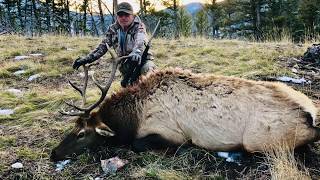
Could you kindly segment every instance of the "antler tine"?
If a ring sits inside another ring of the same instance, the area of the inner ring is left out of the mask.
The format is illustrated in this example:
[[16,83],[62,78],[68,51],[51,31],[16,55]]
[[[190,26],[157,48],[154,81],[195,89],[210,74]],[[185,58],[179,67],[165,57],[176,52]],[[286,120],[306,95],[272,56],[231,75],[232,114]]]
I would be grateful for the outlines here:
[[74,116],[78,116],[86,114],[85,108],[83,108],[86,103],[86,91],[88,83],[88,75],[89,67],[93,66],[91,64],[87,66],[85,65],[83,65],[84,73],[84,84],[82,88],[82,89],[77,86],[69,80],[68,81],[71,86],[76,90],[79,92],[82,97],[82,107],[80,107],[76,106],[73,102],[71,103],[64,101],[64,103],[80,111],[81,112],[70,113],[72,112],[67,112],[64,110],[63,109],[60,111],[59,112],[64,115]]
[[63,115],[74,116],[80,116],[84,114],[83,112],[74,112],[76,113],[67,112],[63,109],[62,109],[58,112]]
[[84,106],[86,103],[86,90],[88,82],[88,73],[90,65],[89,66],[83,65],[84,73],[84,85],[82,90],[83,94],[82,96],[83,100],[82,105]]
[[113,60],[117,58],[117,56],[111,49],[107,43],[106,44],[107,49],[111,56]]
[[71,103],[64,101],[64,103],[80,111],[85,111],[85,109],[77,106],[74,104],[72,100],[72,103]]
[[125,56],[119,57],[113,52],[107,43],[106,44],[108,51],[110,54],[112,58],[113,62],[115,62],[116,60],[117,65],[124,59],[126,59],[130,56]]
[[69,80],[68,79],[69,84],[76,90],[81,94],[82,97],[82,92],[80,88],[78,87],[73,83]]
[[112,65],[112,69],[110,77],[106,85],[107,86],[103,86],[98,83],[95,79],[93,75],[92,74],[92,79],[96,86],[100,89],[101,93],[101,95],[98,101],[92,105],[87,108],[84,109],[86,113],[91,111],[99,105],[104,99],[107,94],[108,91],[111,86],[112,83],[115,77],[116,71],[119,64],[123,59],[126,59],[130,56],[126,56],[118,57],[117,56],[110,48],[108,44],[106,44],[107,48],[109,52],[112,57],[113,62]]
[[88,82],[88,72],[89,68],[91,65],[88,66],[84,65],[83,64],[84,72],[84,86],[81,88],[83,89],[81,89],[69,80],[68,81],[71,86],[76,90],[79,92],[82,97],[82,105],[83,107],[86,103],[86,90]]
[[[106,85],[107,86],[103,86],[98,83],[95,79],[93,75],[92,74],[92,79],[96,86],[100,89],[101,93],[101,95],[98,101],[90,106],[86,108],[80,107],[78,107],[73,103],[64,102],[68,105],[82,112],[71,113],[63,110],[58,112],[62,114],[72,116],[76,116],[88,114],[102,102],[107,94],[108,91],[115,77],[117,67],[122,60],[128,58],[128,56],[117,57],[117,55],[112,51],[108,45],[107,43],[106,45],[108,50],[112,58],[112,68],[111,75]],[[82,89],[81,89],[74,84],[70,81],[69,80],[70,85],[80,93],[83,98],[83,106],[85,105],[86,97],[85,92],[87,87],[88,77],[88,70],[91,65],[87,66],[83,65],[85,75],[84,79],[85,83]]]

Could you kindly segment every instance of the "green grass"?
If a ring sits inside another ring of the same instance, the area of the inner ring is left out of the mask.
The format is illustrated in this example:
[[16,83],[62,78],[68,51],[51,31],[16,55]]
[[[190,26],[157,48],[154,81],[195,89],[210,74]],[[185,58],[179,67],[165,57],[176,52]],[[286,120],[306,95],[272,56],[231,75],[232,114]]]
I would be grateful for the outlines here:
[[[297,47],[290,43],[251,43],[242,41],[230,40],[218,40],[214,41],[202,38],[187,38],[180,40],[169,40],[155,39],[153,43],[153,50],[158,66],[162,67],[173,66],[179,66],[191,69],[195,68],[197,71],[208,72],[217,74],[241,76],[250,78],[257,74],[274,75],[289,73],[276,65],[274,59],[280,56],[300,56],[305,50],[307,46]],[[18,36],[2,36],[0,42],[9,42],[13,45],[9,47],[1,46],[0,62],[2,65],[0,69],[0,76],[5,78],[12,77],[9,72],[16,70],[23,69],[27,70],[26,74],[21,76],[27,77],[33,74],[39,73],[44,77],[48,77],[53,78],[65,75],[72,72],[71,64],[73,60],[80,56],[84,56],[94,48],[100,40],[96,38],[84,38],[78,37],[70,38],[66,38],[62,36],[45,36],[38,38],[29,38]],[[35,58],[25,61],[18,61],[20,62],[10,61],[17,55],[27,55],[31,53],[41,53],[45,56],[39,59]],[[250,73],[249,77],[247,71],[251,71],[255,69],[256,73]],[[16,43],[17,42],[21,43],[21,45]]]
[[[306,47],[299,48],[292,44],[262,43],[251,43],[242,41],[230,40],[218,40],[214,41],[200,38],[201,39],[195,39],[191,38],[183,40],[183,43],[178,43],[174,41],[159,40],[155,41],[153,46],[157,46],[155,53],[157,63],[160,67],[175,66],[179,66],[184,68],[193,69],[197,71],[217,74],[222,75],[230,75],[249,78],[252,78],[257,75],[264,74],[262,75],[276,76],[280,74],[288,74],[289,71],[278,66],[275,59],[281,56],[286,56],[290,57],[295,56],[301,56],[304,51],[305,51]],[[279,52],[279,46],[282,48]]]
[[18,157],[18,158],[28,160],[38,160],[42,158],[48,158],[48,154],[38,151],[35,151],[34,149],[27,147],[19,147],[16,152]]
[[[22,128],[25,127],[35,126],[43,124],[50,124],[55,123],[50,120],[50,116],[52,116],[52,113],[56,113],[61,108],[64,103],[63,101],[66,100],[76,99],[80,100],[80,98],[76,92],[69,88],[64,90],[59,89],[55,90],[50,90],[43,88],[36,87],[25,92],[23,96],[18,97],[8,92],[0,92],[0,107],[3,107],[3,109],[14,109],[14,114],[6,116],[0,116],[0,124],[12,126],[17,125]],[[90,103],[96,100],[98,96],[97,90],[93,91],[89,91],[88,95],[93,95],[88,100]]]
[[[66,38],[62,36],[44,36],[37,38],[29,38],[21,36],[0,36],[0,43],[6,43],[10,42],[10,46],[0,46],[0,51],[2,52],[0,55],[0,64],[2,65],[0,69],[0,77],[6,77],[4,78],[12,77],[8,71],[11,72],[14,70],[25,69],[27,72],[21,76],[27,77],[33,74],[40,73],[44,77],[58,77],[72,71],[71,65],[73,60],[77,57],[82,55],[86,55],[90,51],[90,47],[93,48],[97,42],[97,38],[87,38],[89,37],[81,38],[80,37],[74,38]],[[32,58],[27,60],[15,61],[13,60],[15,56],[22,55],[28,55],[32,53],[40,53],[45,56],[41,58]],[[21,66],[25,66],[24,68]]]
[[12,146],[16,146],[16,137],[11,135],[7,136],[0,136],[0,149],[4,149],[5,147]]

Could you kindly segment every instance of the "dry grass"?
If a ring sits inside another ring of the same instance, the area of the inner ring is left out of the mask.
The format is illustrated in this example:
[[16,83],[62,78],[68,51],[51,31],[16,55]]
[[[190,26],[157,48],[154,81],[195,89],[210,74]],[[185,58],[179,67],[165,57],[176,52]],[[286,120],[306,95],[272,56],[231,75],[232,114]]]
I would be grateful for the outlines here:
[[[77,93],[72,90],[67,84],[66,78],[78,79],[78,71],[73,71],[71,65],[74,59],[89,52],[101,41],[97,38],[85,37],[46,36],[34,38],[28,38],[21,36],[0,36],[0,108],[11,108],[15,109],[15,114],[7,116],[0,116],[0,175],[6,179],[89,179],[98,176],[101,172],[98,159],[111,157],[117,155],[121,158],[128,159],[130,163],[116,174],[108,177],[110,179],[237,179],[267,179],[271,177],[268,170],[268,166],[264,165],[264,160],[254,155],[246,158],[241,166],[231,163],[227,163],[221,158],[215,156],[214,152],[209,152],[202,149],[192,148],[181,151],[174,155],[163,152],[159,153],[151,152],[137,154],[127,149],[115,148],[103,148],[96,152],[83,154],[61,172],[54,172],[54,166],[49,160],[49,155],[52,148],[57,145],[63,136],[73,125],[56,112],[62,107],[63,100],[80,99]],[[153,43],[153,52],[155,56],[155,63],[161,68],[171,66],[177,66],[190,69],[194,71],[236,76],[256,79],[262,76],[273,76],[291,74],[288,70],[280,66],[276,60],[280,57],[294,57],[301,56],[309,44],[298,46],[288,42],[274,42],[262,43],[231,40],[211,40],[203,38],[188,38],[177,40],[155,39]],[[272,177],[277,177],[287,168],[295,169],[296,165],[291,156],[283,155],[281,151],[276,154],[267,156],[272,172]],[[101,61],[100,65],[94,69],[98,78],[101,82],[108,74],[106,59],[110,56],[106,55]],[[43,53],[43,57],[20,61],[13,60],[16,55],[27,55],[31,53]],[[98,90],[89,83],[88,98],[89,103],[98,98]],[[26,167],[22,170],[11,170],[10,165],[17,161],[22,162]],[[16,96],[6,90],[10,88],[15,88],[23,90],[24,96]],[[42,75],[37,81],[29,82],[25,79],[34,74]],[[24,75],[13,75],[13,72],[21,69],[27,70]],[[110,91],[116,91],[119,87],[119,76]]]
[[270,168],[271,176],[273,180],[306,180],[311,179],[310,175],[308,171],[303,164],[297,162],[296,158],[295,160],[294,152],[293,148],[287,145],[282,143],[283,144],[278,144],[273,146],[272,148],[265,152],[266,158],[266,160]]

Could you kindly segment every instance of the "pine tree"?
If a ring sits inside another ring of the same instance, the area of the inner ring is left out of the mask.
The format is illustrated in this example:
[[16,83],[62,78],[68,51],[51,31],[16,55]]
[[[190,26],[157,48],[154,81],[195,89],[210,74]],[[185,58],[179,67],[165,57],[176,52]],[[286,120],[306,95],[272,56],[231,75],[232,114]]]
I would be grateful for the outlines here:
[[221,15],[220,9],[216,1],[217,0],[212,0],[207,4],[206,4],[205,8],[208,13],[210,17],[210,25],[212,37],[216,37],[218,36],[219,26],[219,18]]
[[162,4],[173,11],[172,18],[174,21],[175,26],[176,24],[175,31],[175,38],[179,38],[180,34],[180,30],[178,24],[179,24],[178,20],[179,22],[178,14],[177,16],[178,11],[179,3],[180,5],[180,0],[162,0]]
[[319,6],[320,0],[302,0],[299,7],[299,11],[300,17],[304,24],[306,29],[305,30],[310,36],[310,38],[312,38],[318,33],[320,33],[319,29],[316,28],[319,27],[320,12],[320,8]]
[[82,24],[81,26],[83,34],[86,34],[87,28],[86,23],[87,25],[87,16],[88,4],[88,0],[83,0],[83,3],[81,7],[80,12],[83,12],[83,16],[81,24]]
[[183,8],[179,8],[177,14],[179,24],[177,25],[179,26],[178,29],[180,29],[180,34],[179,36],[189,37],[191,35],[192,23],[192,18],[190,14]]
[[197,33],[201,36],[206,36],[208,32],[209,23],[208,22],[208,18],[207,14],[205,10],[203,10],[199,11],[196,15],[196,19],[195,21],[197,29]]

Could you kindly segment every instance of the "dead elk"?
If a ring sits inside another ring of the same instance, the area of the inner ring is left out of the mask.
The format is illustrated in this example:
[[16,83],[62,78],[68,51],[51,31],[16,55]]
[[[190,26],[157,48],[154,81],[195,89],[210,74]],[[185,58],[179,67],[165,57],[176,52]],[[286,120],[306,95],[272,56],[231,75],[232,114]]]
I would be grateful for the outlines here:
[[[73,130],[57,147],[53,149],[51,157],[53,161],[61,160],[69,157],[73,154],[79,154],[86,148],[101,144],[120,145],[131,145],[134,151],[143,151],[149,149],[176,146],[189,142],[195,145],[209,150],[220,151],[243,150],[250,152],[260,152],[270,145],[283,141],[296,147],[320,139],[320,129],[314,126],[318,110],[307,96],[281,83],[254,81],[231,77],[197,74],[177,69],[167,69],[150,73],[140,78],[139,82],[133,86],[121,90],[110,97],[105,98],[108,89],[112,83],[117,65],[120,60],[113,55],[114,61],[111,77],[105,87],[96,83],[103,93],[98,102],[87,108],[82,108],[69,104],[80,111],[77,113],[63,112],[69,115],[78,116]],[[90,112],[95,108],[100,105],[96,112]],[[83,96],[84,92],[78,88]]]

